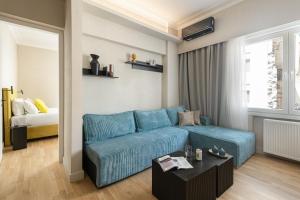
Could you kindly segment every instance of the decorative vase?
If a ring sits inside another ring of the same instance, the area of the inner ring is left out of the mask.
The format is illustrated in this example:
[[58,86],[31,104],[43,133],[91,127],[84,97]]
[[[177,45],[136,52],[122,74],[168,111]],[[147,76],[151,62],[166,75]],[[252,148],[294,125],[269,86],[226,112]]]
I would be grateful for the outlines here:
[[95,54],[90,54],[90,55],[92,58],[91,63],[90,61],[91,72],[93,75],[97,75],[97,76],[99,75],[99,71],[100,65],[98,61],[99,56]]

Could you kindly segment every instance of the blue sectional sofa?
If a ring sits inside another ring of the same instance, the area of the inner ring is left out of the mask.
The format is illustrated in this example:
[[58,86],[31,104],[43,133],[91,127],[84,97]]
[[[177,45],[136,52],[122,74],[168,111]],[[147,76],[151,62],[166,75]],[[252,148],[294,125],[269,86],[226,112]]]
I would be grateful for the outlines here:
[[97,187],[102,187],[120,180],[150,167],[152,159],[183,149],[186,144],[190,144],[194,147],[209,148],[215,145],[222,147],[228,152],[234,156],[234,162],[236,167],[242,165],[255,151],[255,137],[253,133],[227,129],[210,125],[209,118],[202,117],[201,122],[207,126],[194,126],[178,127],[178,112],[183,111],[183,107],[148,111],[133,111],[109,115],[101,115],[87,114],[83,116],[84,139],[83,150],[84,148],[83,164],[85,170]]

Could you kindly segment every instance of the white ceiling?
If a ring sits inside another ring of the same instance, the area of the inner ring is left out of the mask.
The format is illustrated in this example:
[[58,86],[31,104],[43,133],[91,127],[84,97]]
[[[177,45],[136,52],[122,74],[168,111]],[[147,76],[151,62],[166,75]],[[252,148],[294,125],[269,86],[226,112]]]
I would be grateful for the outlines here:
[[171,27],[176,29],[188,20],[197,17],[210,11],[230,4],[230,5],[243,0],[91,0],[103,6],[106,6],[113,10],[123,12],[123,14],[127,12],[128,15],[134,13],[138,16],[140,16],[154,22],[159,23],[164,26]]
[[171,25],[175,24],[180,21],[181,21],[197,12],[205,11],[209,8],[217,6],[222,4],[226,2],[228,2],[228,0],[126,0],[129,2],[133,4],[135,4],[146,10],[148,10],[154,14],[158,15],[159,16],[165,20]]
[[13,24],[9,23],[8,25],[11,32],[15,40],[18,45],[22,45],[40,48],[58,51],[59,42],[58,38],[58,34],[42,30],[29,27],[20,25]]

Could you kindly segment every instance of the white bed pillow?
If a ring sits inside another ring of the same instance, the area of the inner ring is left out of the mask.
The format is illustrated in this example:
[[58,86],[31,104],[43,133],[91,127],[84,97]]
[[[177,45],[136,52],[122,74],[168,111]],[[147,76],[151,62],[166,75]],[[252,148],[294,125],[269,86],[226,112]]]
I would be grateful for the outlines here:
[[26,113],[29,114],[38,114],[39,112],[38,108],[35,106],[31,99],[28,98],[24,100],[24,108]]
[[24,103],[24,99],[20,98],[15,98],[12,102],[12,111],[14,116],[18,116],[23,115],[25,114]]

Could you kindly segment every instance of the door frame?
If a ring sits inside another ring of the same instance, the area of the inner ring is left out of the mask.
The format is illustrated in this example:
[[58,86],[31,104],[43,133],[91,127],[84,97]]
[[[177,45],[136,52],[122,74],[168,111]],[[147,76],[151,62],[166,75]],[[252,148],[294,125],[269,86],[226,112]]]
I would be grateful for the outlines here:
[[64,96],[64,68],[65,70],[64,63],[64,28],[62,28],[43,23],[39,22],[8,14],[1,12],[0,13],[0,20],[6,22],[12,23],[38,29],[58,34],[59,38],[59,132],[58,136],[59,140],[59,162],[61,163],[63,162],[64,150]]

